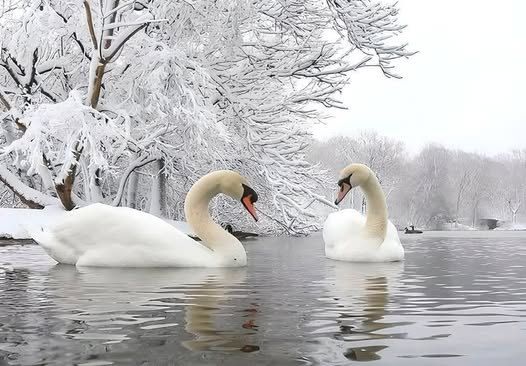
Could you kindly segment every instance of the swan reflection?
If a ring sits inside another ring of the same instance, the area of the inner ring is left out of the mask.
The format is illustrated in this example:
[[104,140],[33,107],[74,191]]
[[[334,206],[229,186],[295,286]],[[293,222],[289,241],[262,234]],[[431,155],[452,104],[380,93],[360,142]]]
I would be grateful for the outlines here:
[[[357,361],[365,361],[381,359],[379,352],[389,347],[382,342],[370,344],[372,340],[377,341],[398,336],[393,334],[387,334],[384,330],[401,324],[386,321],[385,317],[392,306],[390,299],[393,294],[397,292],[398,283],[403,271],[403,262],[383,263],[351,263],[332,261],[327,266],[327,278],[326,283],[329,300],[335,306],[330,308],[332,315],[336,314],[336,320],[339,330],[331,335],[333,340],[327,339],[321,340],[328,347],[336,347],[332,353],[341,352],[341,342],[345,342],[343,356],[349,359]],[[353,342],[351,348],[347,342]]]
[[259,350],[259,346],[247,343],[249,336],[256,333],[258,327],[256,323],[258,311],[258,304],[252,303],[242,311],[241,319],[233,319],[235,324],[234,329],[230,326],[219,325],[221,318],[221,309],[228,297],[229,290],[223,284],[237,285],[245,281],[245,272],[238,271],[224,273],[220,281],[208,279],[198,286],[191,294],[192,299],[185,309],[185,330],[193,335],[194,339],[182,342],[183,346],[188,349],[194,351],[212,350],[231,351],[239,350],[245,352],[251,352]]
[[55,332],[67,338],[106,340],[106,344],[125,342],[141,346],[141,339],[134,339],[137,333],[147,332],[148,337],[161,339],[155,346],[178,343],[185,348],[193,351],[214,350],[237,350],[247,352],[258,350],[258,346],[251,343],[249,337],[257,332],[257,304],[249,303],[245,290],[246,268],[214,268],[210,269],[196,268],[160,269],[98,268],[77,268],[70,266],[57,265],[51,269],[49,278],[53,301],[59,309],[59,317],[69,321],[65,328]]

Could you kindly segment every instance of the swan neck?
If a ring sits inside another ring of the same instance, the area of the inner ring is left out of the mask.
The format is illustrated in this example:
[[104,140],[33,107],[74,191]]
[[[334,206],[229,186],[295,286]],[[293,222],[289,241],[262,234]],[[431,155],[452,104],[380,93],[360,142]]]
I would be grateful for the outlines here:
[[366,230],[369,235],[377,237],[385,238],[387,229],[388,215],[387,206],[385,196],[376,176],[373,175],[361,186],[365,196],[367,204],[366,223]]
[[202,241],[203,244],[214,251],[218,251],[233,244],[237,246],[242,246],[240,242],[233,236],[212,220],[209,211],[209,203],[217,194],[221,193],[219,184],[217,178],[213,174],[209,174],[196,182],[192,187],[188,193],[185,202],[185,215],[188,223],[195,233]]

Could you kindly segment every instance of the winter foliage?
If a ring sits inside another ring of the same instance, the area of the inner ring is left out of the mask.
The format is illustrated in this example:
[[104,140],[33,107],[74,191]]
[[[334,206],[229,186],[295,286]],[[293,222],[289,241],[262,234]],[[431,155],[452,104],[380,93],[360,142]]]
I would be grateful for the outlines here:
[[[0,163],[1,198],[11,193],[28,206],[38,208],[60,201],[66,209],[92,202],[130,206],[175,219],[183,219],[183,205],[185,194],[196,179],[214,169],[235,169],[245,175],[261,196],[258,207],[264,219],[259,229],[264,232],[299,234],[315,230],[320,222],[317,207],[332,204],[321,193],[327,182],[326,172],[304,159],[312,125],[320,120],[320,106],[342,108],[338,93],[348,83],[351,72],[362,67],[379,67],[386,76],[395,76],[393,61],[411,55],[397,38],[401,30],[395,7],[370,1],[338,0],[305,0],[265,1],[227,0],[211,2],[204,0],[175,1],[167,0],[134,1],[110,0],[93,1],[9,0],[0,4],[0,24],[2,31],[0,47]],[[218,199],[211,208],[220,221],[242,223],[241,205],[226,199]]]

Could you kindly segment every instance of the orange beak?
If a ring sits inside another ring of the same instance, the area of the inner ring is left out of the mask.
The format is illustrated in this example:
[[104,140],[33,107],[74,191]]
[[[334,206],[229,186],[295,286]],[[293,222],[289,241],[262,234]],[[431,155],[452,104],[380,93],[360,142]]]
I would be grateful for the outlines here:
[[254,219],[257,223],[258,220],[254,205],[253,206],[252,199],[252,195],[250,195],[243,197],[242,202],[242,203],[246,209]]
[[345,197],[351,189],[353,187],[349,184],[344,182],[344,183],[341,184],[340,189],[338,193],[337,199],[335,200],[335,204],[338,205]]

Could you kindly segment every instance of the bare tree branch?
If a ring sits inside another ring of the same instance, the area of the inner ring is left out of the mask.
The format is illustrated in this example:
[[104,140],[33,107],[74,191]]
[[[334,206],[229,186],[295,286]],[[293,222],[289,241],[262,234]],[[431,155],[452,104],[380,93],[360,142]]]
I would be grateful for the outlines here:
[[88,0],[84,0],[84,4],[86,13],[86,18],[88,26],[90,37],[92,41],[92,44],[95,50],[99,49],[98,48],[98,43],[95,32],[94,27],[91,9],[90,5]]

